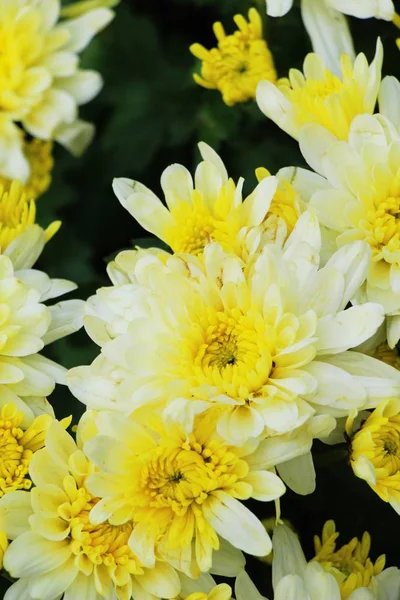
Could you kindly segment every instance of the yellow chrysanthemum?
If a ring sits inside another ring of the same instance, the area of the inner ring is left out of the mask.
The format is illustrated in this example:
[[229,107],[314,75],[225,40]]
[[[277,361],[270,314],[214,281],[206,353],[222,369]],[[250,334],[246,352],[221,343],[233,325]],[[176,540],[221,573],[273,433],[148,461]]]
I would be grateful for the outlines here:
[[90,101],[101,90],[102,82],[100,75],[93,71],[79,69],[79,54],[88,44],[96,33],[102,29],[112,20],[114,12],[107,8],[94,6],[91,10],[73,18],[58,22],[61,7],[60,0],[40,0],[33,2],[21,2],[17,0],[9,0],[0,4],[0,36],[3,44],[0,59],[0,174],[10,179],[19,179],[25,183],[29,178],[29,159],[24,153],[22,132],[15,124],[21,124],[24,130],[36,138],[47,141],[57,140],[75,154],[81,153],[93,137],[94,130],[93,125],[78,119],[78,106]]
[[[179,577],[172,567],[158,561],[151,570],[145,568],[127,544],[134,526],[133,522],[92,524],[89,514],[99,501],[87,490],[86,481],[93,468],[83,453],[59,423],[54,419],[47,430],[45,447],[37,452],[31,461],[30,472],[34,486],[29,493],[10,493],[0,501],[0,518],[6,532],[13,541],[5,553],[4,567],[14,578],[22,578],[11,588],[16,597],[21,597],[21,590],[35,598],[57,598],[65,592],[70,598],[115,597],[119,600],[131,600],[132,594],[139,600],[146,600],[149,596],[169,598],[177,597],[180,591]],[[49,596],[49,589],[56,595]],[[16,518],[18,522],[17,532],[15,526]]]
[[385,564],[385,555],[382,555],[373,563],[369,557],[371,542],[371,538],[368,532],[364,533],[360,542],[357,538],[353,538],[349,543],[342,546],[338,549],[336,547],[336,541],[339,535],[336,529],[335,522],[332,520],[325,522],[321,538],[315,535],[314,542],[316,555],[314,560],[319,562],[323,566],[325,570],[333,575],[340,585],[341,596],[342,600],[346,600],[352,593],[357,588],[369,586],[373,577],[378,575],[383,571]]
[[280,79],[276,86],[267,81],[262,81],[257,88],[257,102],[263,113],[290,135],[297,139],[302,126],[308,123],[319,123],[339,139],[347,140],[351,123],[356,115],[368,113],[372,114],[375,107],[380,84],[383,55],[382,43],[378,40],[375,58],[369,67],[364,54],[358,54],[353,66],[350,56],[343,54],[341,60],[341,77],[336,76],[326,68],[321,57],[312,53],[308,54],[304,62],[303,72],[291,68],[288,78]]
[[[0,183],[0,246],[2,253],[9,245],[9,244],[35,223],[36,215],[36,206],[34,200],[28,200],[24,185],[17,181],[12,181],[10,185],[8,182],[5,184]],[[61,225],[61,221],[55,221],[49,225],[45,231],[45,238],[47,242],[56,234]]]
[[[132,519],[136,523],[128,544],[145,566],[153,567],[158,550],[164,558],[174,561],[190,577],[211,569],[213,550],[218,550],[220,543],[217,533],[235,547],[262,557],[271,551],[271,541],[260,521],[238,501],[250,498],[269,501],[279,498],[285,492],[285,487],[277,475],[267,470],[253,470],[246,460],[246,449],[228,446],[215,431],[214,419],[206,413],[194,418],[191,434],[186,432],[182,422],[175,418],[167,424],[145,412],[142,422],[137,413],[130,418],[111,412],[106,419],[98,420],[99,435],[85,443],[84,450],[98,468],[87,480],[88,489],[103,497],[91,511],[91,522],[102,523],[108,518],[111,523],[123,523]],[[112,456],[113,460],[104,460],[104,456]]]
[[400,401],[396,399],[391,399],[381,403],[365,422],[351,440],[351,465],[356,475],[366,481],[382,500],[389,502],[400,515]]
[[171,165],[162,173],[161,182],[167,207],[147,188],[138,182],[123,178],[114,180],[113,189],[121,203],[143,227],[160,238],[176,253],[188,253],[199,257],[207,244],[214,241],[218,242],[225,251],[234,253],[244,259],[261,249],[266,243],[278,240],[283,243],[291,232],[300,214],[301,198],[290,182],[279,175],[273,176],[264,168],[257,169],[256,173],[259,183],[250,195],[242,201],[243,178],[237,184],[230,178],[220,157],[207,145],[201,142],[199,148],[203,160],[198,166],[193,180],[189,172],[180,164]]
[[[31,460],[35,452],[44,446],[45,433],[52,420],[51,415],[40,415],[27,427],[21,426],[25,418],[24,413],[18,411],[14,404],[7,404],[0,409],[0,497],[7,493],[17,490],[29,490],[32,484],[28,471]],[[3,545],[0,539],[0,547]]]
[[262,80],[276,82],[276,74],[272,55],[263,37],[261,16],[255,8],[251,8],[248,13],[249,17],[248,23],[242,15],[235,15],[234,20],[238,28],[236,32],[227,36],[221,22],[214,23],[213,29],[218,42],[218,47],[208,50],[198,43],[191,45],[190,50],[194,56],[202,61],[201,70],[201,75],[194,74],[194,81],[207,89],[217,89],[221,92],[224,102],[229,106],[255,98],[257,84]]

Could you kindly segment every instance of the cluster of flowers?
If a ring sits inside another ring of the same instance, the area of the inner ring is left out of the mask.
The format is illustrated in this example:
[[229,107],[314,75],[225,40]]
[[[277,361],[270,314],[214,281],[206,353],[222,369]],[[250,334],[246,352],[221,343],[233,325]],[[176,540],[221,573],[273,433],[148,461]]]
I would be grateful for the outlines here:
[[[306,56],[303,73],[292,70],[287,79],[277,81],[271,55],[263,39],[260,15],[251,8],[249,20],[235,16],[239,31],[228,37],[219,23],[214,26],[220,48],[208,51],[196,43],[191,51],[204,62],[200,84],[220,89],[227,105],[253,97],[256,91],[260,109],[298,142],[310,170],[287,166],[274,176],[264,167],[256,169],[257,187],[243,199],[243,178],[235,184],[215,150],[200,142],[201,159],[193,178],[185,166],[173,164],[162,173],[161,183],[166,205],[142,183],[122,178],[114,180],[115,196],[137,221],[169,247],[122,251],[107,267],[111,283],[86,302],[71,299],[49,307],[45,302],[74,289],[72,282],[51,278],[33,267],[44,246],[61,225],[56,221],[45,230],[35,223],[35,198],[48,186],[52,139],[80,152],[89,141],[93,127],[77,119],[77,107],[100,91],[99,74],[78,70],[77,53],[112,19],[111,2],[89,0],[68,6],[59,25],[59,0],[8,0],[0,5],[0,30],[19,69],[5,69],[0,80],[0,171],[3,178],[0,191],[0,544],[1,566],[14,581],[4,600],[154,600],[163,599],[231,600],[231,586],[215,583],[212,574],[235,578],[236,600],[262,600],[246,572],[243,552],[264,558],[274,549],[272,566],[275,600],[399,600],[400,569],[386,568],[384,555],[372,562],[368,534],[337,549],[335,524],[329,520],[315,543],[315,558],[307,563],[295,533],[280,521],[280,499],[287,487],[302,496],[316,489],[312,447],[315,438],[331,445],[349,439],[352,470],[400,515],[400,365],[395,347],[400,336],[400,84],[393,76],[381,80],[383,49],[378,39],[375,58],[370,65],[364,55],[342,54],[340,73],[332,72],[317,53]],[[80,329],[81,324],[100,349],[94,363],[67,371],[39,354],[44,345]],[[86,408],[73,437],[66,431],[71,419],[57,420],[46,398],[58,383],[65,383]],[[243,502],[249,499],[275,503],[278,524],[271,539],[265,526]],[[303,0],[305,20],[311,5],[326,10],[328,0]],[[291,3],[268,1],[269,11],[284,12]],[[336,5],[358,8],[361,4],[347,0]],[[236,64],[244,51],[250,66]],[[394,18],[391,12],[375,15]]]

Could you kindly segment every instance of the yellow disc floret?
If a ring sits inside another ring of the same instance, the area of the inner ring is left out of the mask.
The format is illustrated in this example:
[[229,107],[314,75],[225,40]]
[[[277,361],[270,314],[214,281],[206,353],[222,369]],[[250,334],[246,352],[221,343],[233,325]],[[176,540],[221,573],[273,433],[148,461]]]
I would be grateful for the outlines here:
[[[8,183],[5,185],[0,183],[0,243],[1,251],[4,251],[10,243],[27,229],[35,223],[36,215],[36,208],[34,200],[29,200],[24,190],[24,185],[17,181],[13,181],[10,186]],[[46,241],[52,238],[58,230],[61,224],[59,221],[55,221],[45,230]]]
[[[300,215],[299,200],[297,192],[288,180],[279,181],[275,194],[271,202],[265,221],[272,215],[276,216],[284,222],[286,226],[286,236],[290,235]],[[270,172],[264,168],[257,168],[256,173],[257,181],[261,181],[267,177],[271,176]]]
[[29,427],[23,427],[24,414],[18,411],[14,404],[7,404],[0,410],[0,496],[12,491],[22,489],[29,490],[32,484],[28,473],[29,465],[34,453],[44,446],[45,436],[45,432],[51,421],[50,415],[44,415],[37,417]]
[[262,23],[261,16],[255,8],[250,8],[249,13],[249,22],[241,15],[235,15],[234,20],[238,28],[236,32],[227,36],[221,22],[214,23],[213,29],[218,42],[218,46],[209,50],[196,43],[190,47],[191,53],[202,61],[201,70],[201,75],[194,74],[195,82],[208,89],[218,89],[221,93],[224,101],[228,106],[254,99],[257,85],[260,80],[276,81],[276,74],[273,59],[266,42],[262,36]]
[[330,520],[325,523],[321,538],[315,535],[314,542],[316,555],[314,559],[320,563],[326,571],[332,574],[338,582],[340,586],[341,596],[342,600],[346,600],[355,589],[362,587],[369,587],[371,583],[372,578],[383,571],[385,564],[385,555],[381,556],[373,563],[369,557],[371,542],[370,534],[365,532],[360,542],[355,536],[349,543],[342,546],[338,549],[336,547],[336,541],[339,535],[336,529],[334,521]]
[[73,477],[69,476],[64,481],[64,490],[70,500],[59,507],[59,516],[70,530],[69,536],[72,552],[76,557],[75,563],[86,576],[92,575],[94,567],[105,567],[112,582],[117,587],[121,585],[121,581],[130,579],[131,575],[142,574],[143,570],[139,562],[127,544],[134,525],[130,522],[117,526],[106,523],[95,525],[91,524],[89,516],[91,510],[98,500],[91,495],[84,487],[78,487]]

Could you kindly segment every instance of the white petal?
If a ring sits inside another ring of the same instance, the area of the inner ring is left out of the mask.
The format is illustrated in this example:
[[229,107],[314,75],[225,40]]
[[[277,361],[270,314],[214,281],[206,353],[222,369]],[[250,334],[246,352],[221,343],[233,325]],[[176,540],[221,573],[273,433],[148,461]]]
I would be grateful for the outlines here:
[[72,154],[77,157],[82,155],[93,140],[95,133],[95,128],[93,124],[76,118],[73,123],[61,124],[54,130],[54,139],[67,149]]
[[67,561],[72,554],[67,541],[59,542],[54,542],[47,540],[36,533],[32,532],[26,532],[13,541],[9,547],[5,555],[4,560],[5,569],[15,578],[36,576],[63,565]]
[[6,534],[9,539],[13,540],[30,529],[29,522],[29,518],[32,513],[32,510],[30,494],[24,491],[17,491],[3,495],[0,501],[0,516],[1,528]]
[[297,575],[293,574],[294,575],[287,575],[281,579],[275,589],[274,600],[310,600],[310,597],[305,587],[304,581]]
[[256,516],[237,500],[224,492],[220,491],[215,493],[214,497],[209,499],[208,503],[204,508],[205,517],[216,532],[236,547],[250,554],[257,556],[265,556],[270,553],[272,546],[271,541],[265,529]]
[[246,572],[243,569],[238,575],[236,579],[235,586],[235,596],[236,600],[263,600],[263,596],[259,593],[256,587]]
[[284,15],[291,9],[293,4],[293,0],[266,0],[267,8],[267,15],[274,17],[279,17]]
[[358,345],[373,335],[384,320],[384,312],[381,305],[372,303],[367,303],[360,306],[354,306],[335,315],[327,315],[319,319],[317,329],[316,335],[318,339],[316,346],[318,354],[335,354],[349,349]]
[[312,443],[312,436],[306,431],[298,430],[285,435],[269,437],[261,441],[257,449],[247,459],[247,461],[253,469],[268,469],[287,461],[291,460],[297,456],[307,453],[311,449]]
[[285,525],[279,525],[274,529],[273,538],[273,544],[274,554],[272,568],[272,580],[275,591],[279,582],[284,577],[289,574],[297,575],[301,577],[303,576],[307,563],[305,558],[297,535]]
[[77,18],[63,21],[61,27],[68,30],[70,37],[63,47],[64,50],[68,50],[74,52],[79,52],[85,48],[90,42],[94,35],[106,27],[114,17],[113,11],[105,8],[99,8],[90,11]]
[[261,111],[269,118],[273,121],[284,131],[296,139],[298,139],[299,131],[294,119],[294,110],[292,104],[275,85],[267,81],[260,81],[257,87],[256,95],[257,103]]
[[320,0],[302,0],[301,7],[302,18],[306,29],[312,41],[314,52],[322,57],[328,69],[332,71],[335,75],[340,75],[340,58],[342,54],[347,54],[354,59],[354,50],[350,31],[345,17],[338,11],[328,6]]
[[311,123],[303,126],[301,129],[299,136],[299,141],[300,149],[305,159],[311,168],[321,175],[325,175],[324,171],[323,160],[329,149],[333,144],[337,143],[337,138],[331,133],[319,124]]
[[33,597],[39,598],[42,600],[53,600],[56,598],[66,590],[74,580],[79,571],[79,570],[74,564],[73,557],[71,559],[56,569],[50,570],[42,575],[32,579],[30,583],[30,592]]
[[278,471],[280,476],[288,487],[296,493],[302,495],[307,495],[313,493],[316,487],[316,476],[312,456],[310,452],[309,452],[301,456],[296,457],[289,461],[281,463],[278,467]]
[[382,114],[389,119],[394,126],[398,129],[400,128],[400,116],[398,108],[400,101],[400,83],[394,76],[387,76],[382,80],[379,92],[379,109]]
[[153,192],[143,185],[138,182],[124,178],[116,178],[113,182],[113,189],[115,194],[120,202],[139,223],[143,228],[165,241],[165,229],[173,224],[173,218],[169,212]]
[[210,573],[227,577],[235,577],[241,569],[245,566],[246,562],[245,558],[241,551],[230,544],[227,540],[220,538],[220,546],[218,550],[213,552],[212,562],[212,566],[210,570]]
[[364,388],[357,379],[345,371],[326,362],[314,361],[304,368],[313,375],[318,381],[317,393],[309,398],[309,401],[317,405],[330,407],[334,414],[341,417],[353,407],[362,407],[366,400],[367,396]]
[[228,174],[224,164],[222,160],[218,154],[207,144],[203,142],[199,142],[198,147],[201,155],[204,161],[210,162],[216,167],[220,174],[223,182],[228,182]]
[[192,203],[193,181],[190,172],[183,166],[179,164],[173,164],[163,171],[161,179],[161,185],[166,201],[168,207],[171,211],[180,202]]
[[394,15],[394,6],[392,0],[328,0],[328,3],[345,14],[363,19],[373,17],[391,21]]

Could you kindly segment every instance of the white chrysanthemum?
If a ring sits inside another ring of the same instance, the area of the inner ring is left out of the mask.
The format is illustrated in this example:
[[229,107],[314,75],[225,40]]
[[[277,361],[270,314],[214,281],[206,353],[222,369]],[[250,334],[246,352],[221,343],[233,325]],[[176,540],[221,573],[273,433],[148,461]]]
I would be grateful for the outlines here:
[[71,300],[48,306],[45,302],[62,295],[76,288],[75,284],[67,280],[51,279],[44,273],[31,268],[44,246],[46,234],[39,226],[33,225],[11,243],[0,257],[0,366],[1,406],[12,401],[25,416],[24,424],[28,423],[36,413],[53,411],[44,398],[52,393],[56,383],[64,383],[65,369],[39,354],[44,346],[79,329],[82,324],[84,302],[77,300]]
[[287,78],[280,79],[275,85],[267,81],[260,81],[257,90],[257,102],[262,112],[286,132],[297,140],[302,126],[308,123],[318,123],[327,129],[339,139],[347,139],[351,123],[356,115],[374,112],[380,86],[383,55],[382,42],[378,39],[375,57],[369,66],[364,53],[359,53],[354,62],[348,54],[343,54],[340,59],[340,71],[336,74],[328,69],[323,59],[317,54],[309,53],[304,60],[303,72],[296,69],[291,69]]
[[[390,347],[394,347],[400,336],[400,191],[400,132],[388,119],[380,115],[360,115],[354,119],[350,129],[348,142],[339,142],[326,130],[317,125],[305,125],[300,137],[300,145],[305,158],[312,167],[326,178],[327,187],[313,194],[310,203],[316,212],[321,224],[327,228],[326,245],[332,248],[332,241],[339,247],[354,240],[363,240],[369,244],[372,251],[366,283],[356,297],[359,302],[369,301],[381,303],[388,317],[388,340]],[[388,78],[386,85],[396,91],[399,99],[399,87],[398,81]]]
[[[338,74],[340,57],[344,53],[354,56],[353,44],[348,24],[344,15],[354,16],[363,19],[373,17],[389,21],[393,19],[395,12],[393,1],[390,0],[301,0],[301,9],[303,21],[312,43],[314,51],[323,58],[329,69]],[[293,0],[266,0],[268,15],[275,17],[283,16],[292,8]]]
[[58,22],[60,11],[60,0],[8,0],[0,4],[0,36],[2,40],[2,50],[0,58],[0,68],[2,75],[0,83],[0,174],[11,179],[27,180],[29,176],[29,163],[23,154],[22,141],[22,132],[15,123],[21,123],[25,130],[35,137],[44,140],[56,140],[75,153],[81,153],[93,137],[93,125],[78,119],[78,106],[91,100],[100,90],[102,83],[100,75],[93,71],[79,69],[79,54],[88,44],[94,35],[108,24],[113,17],[113,12],[106,8],[95,8],[77,17]]
[[189,255],[159,256],[145,252],[136,260],[134,282],[101,289],[88,301],[86,323],[88,333],[101,347],[102,356],[92,366],[73,369],[69,375],[69,384],[74,394],[89,406],[129,412],[150,402],[171,412],[187,410],[188,414],[209,407],[219,407],[218,431],[224,438],[237,441],[267,433],[282,434],[301,426],[314,412],[344,417],[351,409],[375,406],[383,396],[399,392],[399,373],[387,365],[359,353],[344,352],[370,337],[384,320],[382,306],[371,303],[343,310],[364,280],[370,257],[368,245],[362,242],[351,244],[337,252],[323,269],[319,269],[320,234],[317,219],[310,213],[304,213],[284,246],[269,245],[247,265],[233,255],[225,254],[217,243],[206,247],[203,262]]
[[[142,563],[127,543],[135,525],[130,519],[119,523],[108,521],[95,525],[89,518],[91,509],[97,505],[99,499],[92,495],[87,487],[87,481],[94,468],[81,449],[64,430],[60,423],[54,420],[47,429],[44,448],[35,452],[30,464],[29,471],[34,487],[28,492],[11,492],[0,501],[0,522],[9,539],[13,540],[6,553],[4,567],[12,576],[20,579],[10,587],[5,596],[5,600],[58,600],[62,595],[65,600],[84,600],[104,598],[108,600],[129,600],[133,597],[142,600],[177,597],[182,589],[183,593],[204,584],[209,588],[211,577],[206,575],[194,583],[158,556],[150,568]],[[213,572],[234,577],[245,564],[242,554],[226,544],[221,557],[213,566]],[[78,427],[78,440],[86,435]]]

